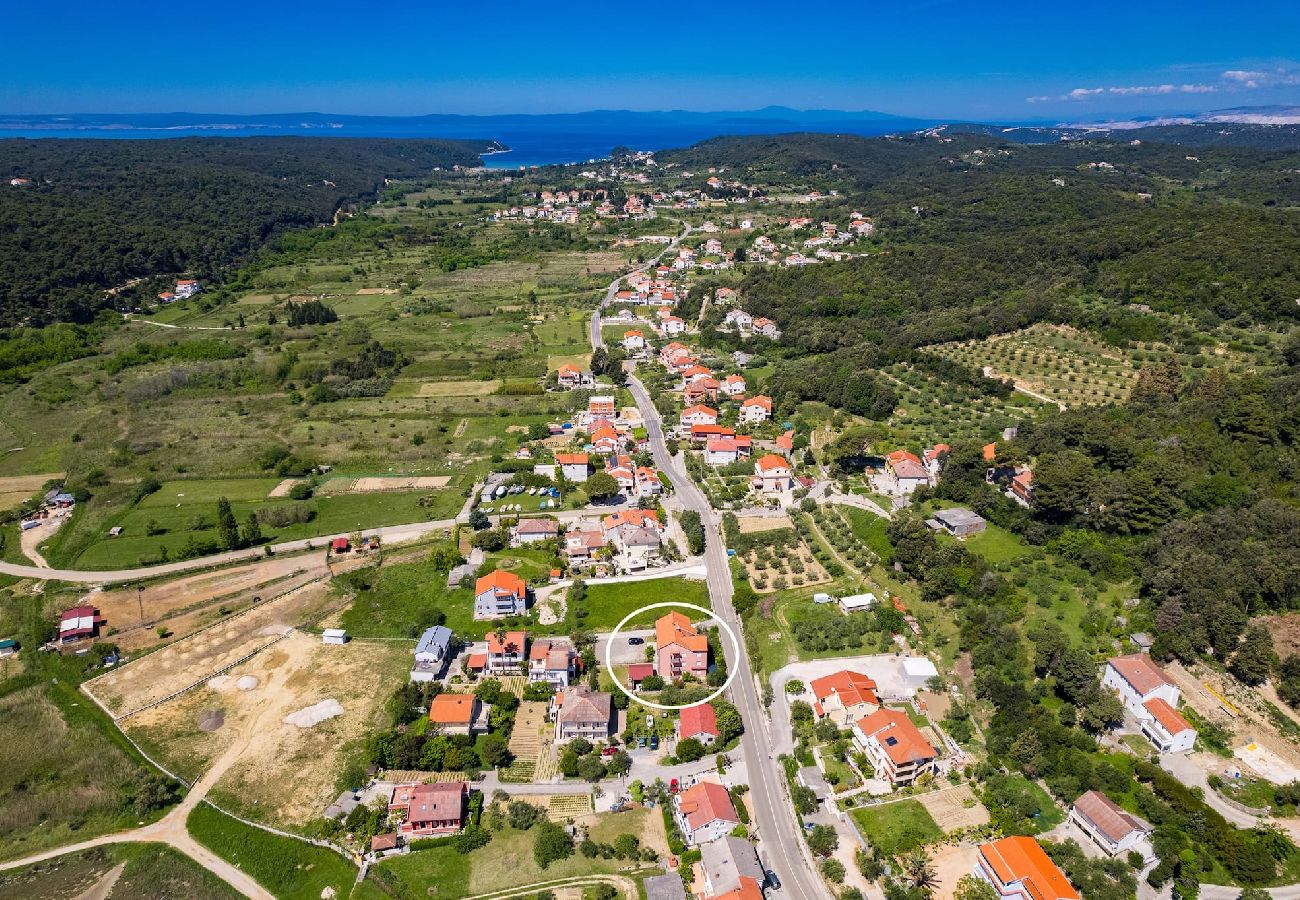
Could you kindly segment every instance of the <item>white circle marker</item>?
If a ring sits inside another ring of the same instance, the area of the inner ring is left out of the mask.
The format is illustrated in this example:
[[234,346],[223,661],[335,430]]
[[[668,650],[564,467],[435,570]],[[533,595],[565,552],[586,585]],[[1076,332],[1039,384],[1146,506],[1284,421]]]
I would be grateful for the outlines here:
[[728,689],[736,675],[736,670],[731,668],[723,685],[706,697],[693,703],[678,705],[661,704],[639,697],[620,682],[616,675],[611,657],[611,651],[616,637],[631,619],[647,611],[663,608],[685,608],[700,612],[715,620],[717,624],[726,634],[733,646],[734,657],[739,659],[741,655],[738,638],[732,628],[719,618],[715,618],[714,611],[695,604],[679,601],[666,601],[648,605],[632,611],[619,622],[607,640],[604,656],[604,660],[611,679],[618,688],[633,701],[646,707],[671,711],[680,710],[708,703],[722,694]]

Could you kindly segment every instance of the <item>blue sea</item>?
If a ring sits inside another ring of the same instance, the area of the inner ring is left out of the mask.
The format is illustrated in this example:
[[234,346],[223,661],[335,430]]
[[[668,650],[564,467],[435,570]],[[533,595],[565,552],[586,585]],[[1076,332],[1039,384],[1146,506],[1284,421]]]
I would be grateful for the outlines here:
[[483,156],[485,166],[501,169],[584,162],[608,157],[615,147],[624,146],[642,151],[685,147],[716,136],[812,131],[870,136],[929,127],[933,122],[889,116],[876,113],[809,112],[773,108],[743,113],[640,112],[610,111],[557,115],[515,115],[481,116],[440,115],[412,117],[344,116],[317,113],[238,116],[187,114],[0,116],[0,138],[155,139],[194,137],[302,136],[312,137],[456,138],[499,142],[510,150]]

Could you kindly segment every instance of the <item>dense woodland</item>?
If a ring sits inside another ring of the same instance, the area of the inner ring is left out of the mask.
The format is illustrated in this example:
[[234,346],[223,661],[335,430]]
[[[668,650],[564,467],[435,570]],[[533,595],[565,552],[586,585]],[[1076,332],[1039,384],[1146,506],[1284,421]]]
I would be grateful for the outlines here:
[[[278,233],[329,222],[338,208],[378,193],[387,178],[415,178],[437,167],[478,166],[479,141],[300,138],[190,138],[160,141],[69,140],[0,140],[0,295],[0,325],[89,320],[111,301],[103,292],[137,278],[184,273],[206,281],[218,277],[228,265],[248,259]],[[29,178],[31,183],[17,188],[7,183],[13,177]]]

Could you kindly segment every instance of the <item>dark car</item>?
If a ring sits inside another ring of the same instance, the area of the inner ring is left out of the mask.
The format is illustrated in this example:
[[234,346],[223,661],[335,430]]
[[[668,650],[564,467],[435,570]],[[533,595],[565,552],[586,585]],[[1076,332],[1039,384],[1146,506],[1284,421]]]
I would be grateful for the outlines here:
[[771,871],[766,872],[767,886],[772,890],[777,891],[781,890],[781,882],[775,873]]
[[649,746],[651,750],[657,750],[659,746],[659,739],[657,735],[651,737],[649,742]]
[[642,645],[645,643],[645,639],[641,637],[637,637],[633,636],[628,638],[628,644],[634,646],[638,645]]

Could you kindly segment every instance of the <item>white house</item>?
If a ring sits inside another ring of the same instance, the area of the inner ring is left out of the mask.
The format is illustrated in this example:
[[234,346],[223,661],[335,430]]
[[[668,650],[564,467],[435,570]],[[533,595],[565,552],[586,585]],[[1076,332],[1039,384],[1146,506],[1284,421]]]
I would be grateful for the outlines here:
[[672,336],[682,334],[686,331],[686,323],[680,317],[674,316],[667,316],[662,319],[660,323],[660,330],[665,335]]
[[410,674],[410,680],[420,682],[432,681],[440,675],[448,660],[453,634],[448,627],[440,625],[431,627],[422,634],[415,650],[415,664]]
[[563,477],[570,482],[578,483],[585,482],[589,473],[589,458],[587,453],[558,453],[555,460],[560,466]]
[[764,493],[781,493],[792,489],[793,485],[789,461],[782,457],[775,454],[767,454],[755,462],[754,486]]
[[697,783],[675,797],[675,817],[686,843],[692,848],[724,837],[740,823],[728,790],[717,781],[708,780]]
[[521,545],[536,543],[555,538],[558,534],[558,524],[555,520],[548,517],[522,518],[513,530],[513,537],[516,544]]
[[630,353],[638,353],[644,350],[646,345],[643,332],[640,330],[629,330],[624,332],[622,343],[625,350]]
[[348,643],[348,636],[346,630],[335,628],[324,629],[322,636],[322,644],[341,645]]
[[743,423],[762,423],[771,417],[772,409],[772,401],[770,397],[763,395],[758,395],[745,401],[740,405],[739,414],[739,420]]
[[705,405],[699,404],[683,409],[680,420],[682,425],[687,427],[697,425],[717,425],[718,411]]
[[1139,720],[1151,717],[1144,704],[1150,700],[1160,698],[1173,707],[1177,707],[1181,698],[1181,692],[1175,684],[1147,654],[1137,653],[1108,660],[1102,679],[1102,685],[1116,692],[1124,706]]
[[733,374],[728,376],[720,383],[719,390],[725,395],[732,398],[743,396],[747,388],[746,382],[742,375]]
[[1069,818],[1083,831],[1108,855],[1114,857],[1135,849],[1145,850],[1144,857],[1151,854],[1151,847],[1137,847],[1152,830],[1150,825],[1122,809],[1103,793],[1093,790],[1081,795],[1070,808]]
[[1157,697],[1143,704],[1151,718],[1141,721],[1141,731],[1161,753],[1177,753],[1190,752],[1194,746],[1197,732],[1190,724],[1176,709],[1161,698]]
[[546,682],[557,688],[568,686],[574,674],[577,660],[577,655],[573,647],[557,641],[547,640],[538,640],[533,643],[529,652],[528,671],[528,682],[533,683]]
[[900,659],[900,673],[906,685],[914,689],[924,688],[928,682],[938,674],[937,668],[931,660],[922,656],[905,656]]
[[923,774],[935,772],[938,753],[904,712],[883,707],[856,722],[852,729],[853,738],[866,755],[878,778],[889,781],[894,786],[910,784]]

